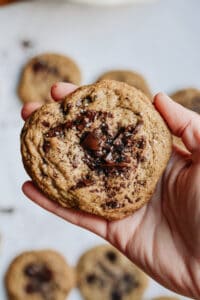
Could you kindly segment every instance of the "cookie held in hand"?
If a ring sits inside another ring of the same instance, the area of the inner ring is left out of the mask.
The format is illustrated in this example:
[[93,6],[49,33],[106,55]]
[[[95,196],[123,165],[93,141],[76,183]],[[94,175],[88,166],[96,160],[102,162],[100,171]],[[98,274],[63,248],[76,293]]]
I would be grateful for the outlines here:
[[134,300],[141,300],[146,288],[148,280],[146,275],[122,254],[113,247],[108,245],[101,245],[87,251],[80,259],[77,266],[77,272],[78,286],[84,299],[87,300]]
[[39,300],[43,299],[54,300],[65,300],[67,295],[71,289],[75,284],[75,279],[74,272],[67,264],[64,258],[59,254],[51,250],[44,250],[40,251],[35,251],[25,252],[18,256],[14,260],[9,267],[5,278],[5,282],[8,295],[9,299],[13,300],[27,300],[32,299]]
[[61,103],[51,103],[43,106],[31,115],[24,125],[21,136],[21,149],[24,166],[35,184],[46,196],[65,207],[77,209],[100,216],[110,220],[119,219],[129,215],[149,201],[155,189],[157,182],[165,168],[171,153],[171,135],[163,120],[154,107],[142,92],[124,83],[113,81],[102,81],[95,84],[81,87],[71,94]]

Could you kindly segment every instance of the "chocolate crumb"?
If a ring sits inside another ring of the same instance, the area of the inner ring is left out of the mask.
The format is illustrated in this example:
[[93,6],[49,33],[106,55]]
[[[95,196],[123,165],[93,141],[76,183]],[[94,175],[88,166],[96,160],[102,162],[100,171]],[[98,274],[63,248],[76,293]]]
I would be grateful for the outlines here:
[[42,123],[43,126],[46,127],[50,127],[50,123],[44,120]]
[[87,275],[86,279],[87,283],[92,284],[96,281],[97,278],[95,274],[91,274]]
[[109,261],[113,263],[116,262],[117,258],[116,252],[115,254],[113,251],[108,251],[107,253],[106,251],[106,256]]
[[6,208],[0,207],[0,214],[11,214],[15,212],[15,208],[13,207],[4,207]]
[[42,147],[44,152],[46,153],[50,150],[51,146],[49,141],[44,141],[43,146],[44,147]]
[[34,47],[33,46],[33,45],[32,41],[28,40],[29,39],[25,39],[21,41],[21,46],[26,49]]
[[117,290],[113,290],[111,293],[111,300],[122,300],[122,296],[121,292],[116,289]]
[[122,207],[122,205],[116,201],[112,200],[107,202],[103,204],[102,203],[102,208],[105,209],[114,209]]

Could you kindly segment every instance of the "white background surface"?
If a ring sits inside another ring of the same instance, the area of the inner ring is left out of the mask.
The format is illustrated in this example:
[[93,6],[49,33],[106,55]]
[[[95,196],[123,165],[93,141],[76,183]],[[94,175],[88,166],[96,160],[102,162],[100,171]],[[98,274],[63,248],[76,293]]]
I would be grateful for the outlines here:
[[[148,80],[154,92],[162,91],[171,92],[178,88],[192,85],[200,87],[200,36],[199,32],[200,24],[200,0],[161,0],[154,3],[128,6],[108,7],[93,7],[69,4],[65,1],[50,1],[45,0],[22,3],[0,8],[0,192],[0,206],[15,206],[15,213],[11,215],[0,215],[0,231],[3,238],[0,255],[0,300],[6,299],[3,284],[3,276],[9,263],[14,256],[25,250],[45,248],[54,248],[64,254],[70,263],[74,265],[82,252],[88,248],[103,241],[94,235],[65,222],[37,207],[23,196],[20,189],[22,182],[27,178],[22,166],[19,149],[19,135],[22,125],[19,114],[21,105],[16,93],[16,88],[21,68],[28,58],[43,51],[56,51],[68,54],[76,60],[83,72],[83,83],[93,82],[101,72],[111,68],[129,68],[137,70],[144,74]],[[144,298],[149,300],[152,296],[170,293],[152,281]],[[19,42],[24,39],[31,39],[34,48],[24,50]],[[77,300],[81,298],[77,291],[72,291],[69,300]]]

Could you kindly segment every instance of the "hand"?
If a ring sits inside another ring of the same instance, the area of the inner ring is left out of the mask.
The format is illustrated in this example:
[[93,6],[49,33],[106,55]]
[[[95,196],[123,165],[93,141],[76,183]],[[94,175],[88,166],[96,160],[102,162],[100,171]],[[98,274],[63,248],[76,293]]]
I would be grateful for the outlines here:
[[[104,238],[116,247],[153,278],[166,287],[174,291],[196,299],[200,299],[200,118],[197,114],[186,109],[174,102],[167,96],[160,93],[154,98],[154,104],[156,108],[165,120],[174,135],[181,137],[188,151],[184,151],[178,148],[174,148],[171,158],[165,171],[157,186],[155,193],[150,202],[131,216],[119,221],[108,221],[96,216],[91,215],[77,210],[63,208],[47,198],[30,182],[26,182],[23,186],[23,191],[27,197],[45,209],[72,223],[85,228]],[[52,87],[52,95],[56,102],[58,101],[77,88],[71,84],[59,83]],[[36,103],[25,104],[22,110],[22,116],[25,120],[40,105]]]

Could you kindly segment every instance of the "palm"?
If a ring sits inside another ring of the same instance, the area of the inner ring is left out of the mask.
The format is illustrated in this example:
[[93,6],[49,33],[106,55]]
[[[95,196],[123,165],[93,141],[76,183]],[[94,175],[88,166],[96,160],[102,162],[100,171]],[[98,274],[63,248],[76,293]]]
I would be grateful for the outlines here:
[[[162,178],[158,184],[154,195],[149,204],[132,216],[123,220],[109,223],[108,230],[108,240],[109,240],[152,277],[167,287],[176,291],[180,291],[180,277],[176,275],[182,270],[185,275],[185,280],[188,281],[188,274],[186,262],[182,260],[182,257],[191,257],[192,252],[194,255],[200,252],[200,237],[198,232],[194,228],[198,226],[191,217],[199,213],[200,205],[197,201],[199,197],[192,197],[192,189],[185,190],[185,186],[194,187],[194,181],[191,186],[190,181],[195,179],[196,166],[191,165],[183,156],[174,153]],[[187,205],[188,199],[192,200],[189,206]],[[196,244],[192,238],[192,235],[195,237]],[[190,241],[194,242],[190,246]],[[177,179],[179,182],[177,187]],[[184,293],[188,293],[185,289]],[[184,195],[181,194],[184,190]]]
[[[168,124],[174,134],[183,136],[190,151],[197,145],[198,150],[191,155],[177,151],[174,152],[150,202],[133,215],[122,220],[109,222],[101,218],[75,210],[62,208],[55,203],[49,200],[37,190],[31,182],[24,183],[23,192],[31,199],[42,207],[72,223],[85,228],[97,234],[110,242],[120,250],[152,277],[167,287],[173,290],[184,294],[188,296],[197,298],[200,293],[199,285],[194,283],[199,281],[199,264],[200,242],[199,227],[200,229],[200,204],[198,200],[200,195],[199,186],[200,176],[199,143],[192,143],[188,134],[188,129],[192,125],[187,119],[189,114],[194,114],[184,109],[165,97],[164,101],[158,97],[157,108],[168,122]],[[58,100],[62,99],[66,94],[74,90],[75,86],[64,84],[59,84],[53,91],[53,97]],[[33,104],[30,106],[25,106],[22,112],[23,118],[26,119],[30,114],[39,105]],[[175,123],[176,115],[182,117],[182,125]],[[172,118],[170,109],[174,110],[176,105],[173,117]],[[190,118],[195,117],[191,115]],[[192,271],[190,268],[192,264]]]

